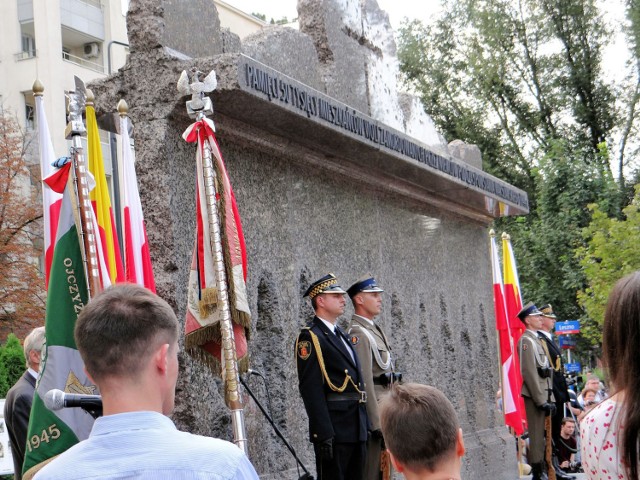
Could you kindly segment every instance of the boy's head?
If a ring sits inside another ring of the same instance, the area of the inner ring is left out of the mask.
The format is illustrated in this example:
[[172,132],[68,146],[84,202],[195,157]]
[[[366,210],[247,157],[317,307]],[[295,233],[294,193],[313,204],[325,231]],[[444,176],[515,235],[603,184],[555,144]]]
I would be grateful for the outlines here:
[[433,472],[453,466],[459,470],[460,466],[460,458],[464,453],[462,434],[453,406],[443,393],[434,387],[409,383],[394,386],[386,397],[382,400],[380,408],[381,425],[385,442],[391,454],[392,461],[399,472],[407,470],[414,472]]

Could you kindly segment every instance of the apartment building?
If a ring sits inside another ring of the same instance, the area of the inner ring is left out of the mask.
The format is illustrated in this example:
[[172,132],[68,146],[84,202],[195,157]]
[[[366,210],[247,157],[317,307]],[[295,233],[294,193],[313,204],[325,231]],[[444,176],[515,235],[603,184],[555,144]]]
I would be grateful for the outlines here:
[[64,91],[73,89],[73,78],[75,74],[86,82],[106,75],[124,64],[127,52],[126,15],[129,0],[3,0],[0,4],[0,16],[3,26],[0,30],[0,103],[4,110],[16,115],[21,125],[28,131],[35,128],[34,104],[32,86],[37,77],[44,86],[45,109],[56,154],[63,155],[68,149],[64,134],[66,119]]
[[[0,32],[0,107],[17,117],[19,122],[27,131],[35,129],[34,101],[31,87],[37,77],[44,86],[45,109],[56,155],[64,155],[69,148],[63,134],[66,120],[64,91],[74,89],[73,76],[77,75],[86,82],[105,76],[124,65],[128,51],[127,47],[126,16],[130,0],[1,0],[0,5],[0,17],[2,21]],[[242,38],[264,27],[266,23],[221,0],[212,0],[218,10],[222,26],[228,28]],[[104,143],[105,163],[111,164],[109,142],[106,132],[101,137]]]

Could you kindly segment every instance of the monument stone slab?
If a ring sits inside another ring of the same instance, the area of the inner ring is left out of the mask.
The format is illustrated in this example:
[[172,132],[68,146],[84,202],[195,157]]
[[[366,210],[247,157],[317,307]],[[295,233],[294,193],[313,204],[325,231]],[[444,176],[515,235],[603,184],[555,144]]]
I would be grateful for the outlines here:
[[[293,350],[296,334],[313,313],[302,293],[312,280],[333,271],[345,287],[367,272],[373,273],[385,290],[380,323],[388,333],[405,380],[436,385],[453,401],[466,437],[463,478],[509,480],[517,473],[512,441],[494,405],[498,371],[487,226],[496,215],[528,212],[526,194],[459,158],[453,157],[416,100],[385,89],[372,95],[367,79],[369,68],[390,69],[394,59],[374,65],[371,61],[396,51],[379,33],[390,29],[374,0],[299,0],[301,33],[274,29],[252,37],[242,49],[258,58],[242,55],[213,19],[207,51],[177,40],[185,21],[201,15],[199,3],[146,0],[132,0],[128,19],[131,49],[129,64],[108,79],[93,83],[98,113],[112,111],[122,96],[129,103],[136,145],[136,165],[158,291],[184,319],[187,281],[194,237],[195,217],[194,195],[195,149],[180,137],[191,121],[175,85],[181,71],[195,66],[202,72],[217,71],[218,88],[212,95],[217,136],[237,200],[245,234],[249,264],[247,286],[253,321],[249,345],[252,368],[262,373],[269,389],[273,419],[313,473],[314,457],[307,430],[307,417],[298,391]],[[221,381],[182,351],[174,419],[180,429],[231,439],[230,415],[222,397]],[[250,457],[262,479],[297,478],[294,461],[251,400],[244,408]],[[264,404],[268,398],[259,377],[246,379]],[[425,136],[413,135],[422,125],[430,129]],[[207,6],[202,6],[207,22],[213,18]]]

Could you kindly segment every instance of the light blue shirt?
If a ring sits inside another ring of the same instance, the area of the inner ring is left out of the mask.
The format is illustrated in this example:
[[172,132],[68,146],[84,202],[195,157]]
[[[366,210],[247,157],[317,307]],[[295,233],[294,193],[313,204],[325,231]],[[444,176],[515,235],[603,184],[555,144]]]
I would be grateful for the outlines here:
[[95,422],[89,438],[77,444],[62,454],[37,473],[33,480],[114,479],[173,480],[257,480],[258,476],[248,459],[240,449],[230,442],[179,431],[168,417],[156,412],[145,411],[125,413],[100,417]]

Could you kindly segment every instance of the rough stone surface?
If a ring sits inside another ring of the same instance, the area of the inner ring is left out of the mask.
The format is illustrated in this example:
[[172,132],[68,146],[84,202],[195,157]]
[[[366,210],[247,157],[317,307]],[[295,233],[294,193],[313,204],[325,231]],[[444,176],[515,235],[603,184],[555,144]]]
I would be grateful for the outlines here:
[[[135,130],[138,178],[159,295],[171,302],[181,320],[185,315],[187,278],[194,233],[194,189],[195,147],[182,141],[181,134],[190,122],[175,85],[181,71],[195,65],[203,72],[215,67],[221,89],[213,96],[218,139],[236,195],[246,237],[249,263],[248,292],[253,318],[250,347],[252,368],[264,374],[269,395],[259,377],[251,376],[248,383],[308,468],[313,472],[313,451],[308,440],[307,419],[297,387],[293,347],[297,331],[313,315],[309,304],[300,297],[310,281],[334,271],[345,288],[365,272],[373,272],[385,291],[380,322],[389,334],[397,356],[397,366],[406,380],[432,384],[443,390],[453,402],[465,434],[466,452],[462,478],[485,479],[512,479],[516,471],[513,444],[494,405],[498,371],[486,226],[381,187],[384,179],[377,183],[340,174],[328,167],[336,159],[308,147],[302,134],[277,134],[226,116],[221,102],[250,102],[238,89],[234,55],[224,54],[196,61],[181,60],[163,48],[162,13],[155,0],[132,0],[128,23],[133,29],[130,63],[111,78],[92,84],[98,113],[112,110],[121,97],[127,100]],[[322,52],[322,36],[327,46],[319,62],[328,93],[358,108],[367,108],[365,58],[369,55],[357,41],[336,54],[334,38],[356,13],[359,1],[300,0],[301,9],[307,9],[305,29],[310,36],[315,14],[320,31],[314,39],[316,51]],[[181,352],[176,408],[173,417],[180,429],[231,439],[230,417],[222,398],[220,380],[212,377],[206,369]],[[245,409],[250,458],[263,479],[297,478],[294,461],[250,399]],[[295,58],[297,48],[309,50],[309,43],[297,34],[275,30],[264,34],[285,50],[289,39],[296,40],[280,56]],[[260,39],[251,39],[247,47],[266,61],[276,61]],[[299,79],[304,76],[284,60],[274,68],[291,68],[289,74]]]
[[320,91],[325,91],[321,79],[319,62],[317,59],[315,47],[309,36],[289,27],[273,26],[244,38],[242,45],[242,52],[246,55],[285,74],[294,78],[299,81]]
[[222,38],[222,49],[224,53],[240,52],[242,47],[241,43],[240,38],[237,34],[233,33],[227,28],[222,28],[221,32]]
[[325,92],[364,113],[370,112],[369,105],[368,85],[365,67],[369,54],[366,50],[362,49],[358,41],[363,27],[356,21],[360,16],[359,0],[329,0],[325,1],[309,0],[298,0],[298,8],[300,31],[310,36],[314,43],[320,63]]
[[473,144],[468,144],[460,140],[455,140],[449,143],[449,149],[452,155],[478,168],[482,169],[482,155],[478,146]]
[[368,114],[394,128],[405,131],[418,139],[442,152],[446,152],[446,142],[438,133],[433,122],[419,105],[418,99],[414,99],[415,109],[407,111],[407,101],[398,94],[399,66],[395,41],[387,13],[380,9],[376,0],[298,0],[298,7],[300,30],[311,37],[316,48],[326,93],[364,113]]
[[191,57],[203,57],[222,53],[222,43],[219,18],[216,9],[210,0],[190,0],[187,4],[181,0],[161,0],[164,12],[164,33],[161,41],[164,46],[172,48]]
[[403,112],[404,124],[403,129],[406,134],[420,140],[441,154],[447,155],[449,152],[445,138],[437,131],[434,121],[424,110],[419,98],[406,93],[400,93],[398,96],[400,106]]
[[376,0],[366,0],[361,7],[361,17],[362,31],[359,38],[359,44],[368,47],[369,53],[368,61],[365,67],[367,79],[370,110],[371,115],[390,126],[402,130],[403,126],[403,112],[400,106],[398,96],[399,84],[398,86],[399,66],[394,36],[387,13],[379,8]]

